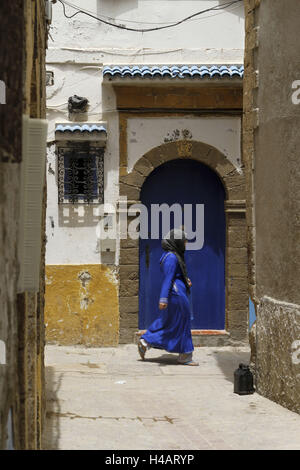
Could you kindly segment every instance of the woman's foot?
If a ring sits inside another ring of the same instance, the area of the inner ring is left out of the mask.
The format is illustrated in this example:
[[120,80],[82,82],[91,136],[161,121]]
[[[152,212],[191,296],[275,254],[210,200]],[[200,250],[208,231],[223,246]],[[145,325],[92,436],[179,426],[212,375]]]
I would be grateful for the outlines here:
[[138,342],[138,351],[142,360],[144,361],[145,357],[146,349],[147,351],[146,345],[145,347],[142,343],[140,339]]
[[199,366],[199,363],[192,360],[184,363],[180,363],[181,365],[194,366]]
[[199,366],[199,363],[194,361],[193,358],[193,352],[188,352],[190,353],[180,353],[178,357],[177,362],[182,365],[195,366]]

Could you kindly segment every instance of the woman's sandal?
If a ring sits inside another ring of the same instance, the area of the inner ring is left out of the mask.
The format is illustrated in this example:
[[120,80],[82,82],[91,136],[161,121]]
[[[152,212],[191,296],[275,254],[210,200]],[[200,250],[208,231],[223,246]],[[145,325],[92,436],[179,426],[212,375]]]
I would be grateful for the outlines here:
[[138,349],[141,359],[144,361],[145,358],[146,348],[141,342],[140,340],[138,343]]
[[194,366],[199,366],[199,363],[192,360],[193,361],[189,361],[184,363],[180,363],[181,365]]

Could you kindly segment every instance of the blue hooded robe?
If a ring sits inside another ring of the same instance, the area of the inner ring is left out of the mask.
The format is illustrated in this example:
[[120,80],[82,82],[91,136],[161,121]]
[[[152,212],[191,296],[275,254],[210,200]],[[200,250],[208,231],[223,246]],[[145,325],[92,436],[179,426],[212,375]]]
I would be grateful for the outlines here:
[[160,262],[164,277],[161,289],[159,302],[167,303],[167,308],[163,310],[159,310],[159,314],[142,337],[151,347],[165,350],[172,353],[189,353],[194,350],[191,333],[191,310],[189,298],[182,271],[176,255],[172,252],[167,252],[162,255]]

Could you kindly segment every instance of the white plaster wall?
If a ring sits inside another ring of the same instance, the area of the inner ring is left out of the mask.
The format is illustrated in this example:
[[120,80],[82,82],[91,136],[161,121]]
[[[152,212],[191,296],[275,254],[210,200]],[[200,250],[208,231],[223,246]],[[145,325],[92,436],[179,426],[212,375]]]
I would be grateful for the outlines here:
[[47,117],[49,122],[48,133],[48,141],[54,140],[54,136],[55,122],[61,122],[68,121],[69,117],[68,112],[68,98],[74,94],[87,97],[90,104],[87,117],[88,121],[100,121],[102,112],[101,107],[102,98],[101,93],[101,68],[99,67],[84,65],[67,64],[47,64],[47,71],[52,71],[54,74],[54,85],[46,87],[47,95]]
[[[55,78],[54,85],[47,87],[47,118],[49,123],[48,132],[47,175],[47,203],[46,226],[47,241],[46,250],[46,264],[96,264],[101,262],[101,254],[99,250],[97,235],[97,225],[99,220],[97,205],[87,206],[58,205],[57,162],[54,143],[55,137],[55,123],[60,122],[68,122],[68,98],[75,94],[89,98],[90,106],[86,117],[86,121],[94,122],[107,121],[107,143],[104,158],[104,191],[105,203],[116,203],[119,195],[118,183],[119,179],[119,123],[118,114],[115,110],[115,96],[110,86],[106,87],[105,97],[102,97],[101,71],[97,68],[75,64],[47,64],[47,70],[53,71]],[[116,255],[112,261],[118,262],[118,245]]]
[[191,139],[211,145],[221,151],[236,168],[240,168],[241,164],[241,121],[240,117],[192,117],[188,116],[181,118],[176,117],[150,118],[130,118],[128,121],[128,170],[131,171],[138,159],[153,148],[164,143],[166,138],[171,139],[175,130],[188,130]]
[[[49,139],[47,158],[47,203],[46,226],[47,241],[46,248],[46,264],[96,264],[101,262],[97,234],[97,225],[99,221],[99,205],[84,205],[58,204],[58,179],[56,147],[53,142],[55,123],[64,121],[65,113],[48,111],[48,119],[50,120]],[[104,156],[104,204],[116,204],[119,196],[119,137],[119,122],[117,112],[108,113],[109,121],[107,127],[107,143]],[[116,258],[109,260],[118,263],[119,249],[117,244]],[[98,90],[96,86],[91,90]],[[115,100],[113,95],[111,101]]]
[[55,145],[52,145],[48,152],[47,161],[47,187],[48,197],[46,223],[47,244],[46,247],[46,264],[91,264],[100,262],[100,256],[97,252],[97,244],[96,229],[97,221],[94,207],[92,206],[58,204],[57,177],[57,158],[55,154]]
[[[87,16],[79,14],[71,19],[65,18],[62,12],[62,5],[58,2],[53,9],[53,24],[51,30],[53,41],[49,45],[48,60],[58,60],[57,49],[59,49],[59,57],[62,62],[68,60],[84,62],[88,54],[88,62],[121,63],[220,63],[234,63],[243,61],[244,35],[244,11],[243,2],[232,6],[227,10],[207,13],[173,28],[152,32],[145,33],[125,31],[101,23]],[[101,15],[104,19],[138,29],[149,28],[180,20],[197,12],[229,2],[226,0],[69,0],[75,5],[97,16]],[[77,11],[66,6],[67,15],[70,16]]]
[[[77,15],[72,19],[64,18],[61,4],[57,2],[53,7],[53,18],[47,55],[47,70],[54,72],[54,86],[47,86],[47,116],[49,123],[48,143],[49,141],[47,181],[48,191],[46,264],[84,264],[101,262],[101,255],[97,249],[97,207],[82,207],[78,210],[65,207],[65,215],[62,214],[62,208],[58,206],[56,157],[53,142],[55,138],[54,131],[56,122],[68,122],[67,98],[75,94],[89,98],[90,107],[84,119],[91,122],[107,121],[108,136],[105,157],[105,202],[116,203],[119,196],[118,179],[119,157],[119,127],[118,114],[115,110],[115,95],[110,85],[102,86],[102,64],[213,64],[243,63],[244,31],[243,4],[233,7],[227,11],[204,15],[201,19],[190,21],[178,27],[158,32],[144,33],[128,32],[104,25],[89,17]],[[178,127],[188,125],[195,139],[215,145],[238,165],[240,123],[238,118],[227,119],[187,118],[173,120],[161,119],[156,121],[130,119],[128,140],[129,148],[129,168],[133,166],[136,160],[151,148],[161,144],[167,133]],[[224,0],[68,0],[84,9],[115,19],[120,23],[138,27],[150,27],[152,23],[178,20],[203,9],[222,4]],[[139,131],[138,141],[134,142],[133,132]],[[67,7],[68,16],[76,12]],[[119,248],[117,243],[116,264]]]

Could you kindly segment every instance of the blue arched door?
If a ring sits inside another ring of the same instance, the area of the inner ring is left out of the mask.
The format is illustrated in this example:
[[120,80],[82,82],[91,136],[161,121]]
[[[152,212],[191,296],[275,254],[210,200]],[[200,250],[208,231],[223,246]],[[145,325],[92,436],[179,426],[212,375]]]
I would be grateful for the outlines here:
[[[183,207],[189,204],[193,211],[193,229],[195,229],[196,217],[196,204],[204,206],[204,243],[201,249],[186,251],[186,260],[189,277],[192,281],[192,298],[194,319],[192,323],[192,329],[208,329],[223,330],[225,326],[225,219],[224,203],[225,195],[223,186],[219,178],[214,171],[202,163],[188,159],[177,159],[166,163],[157,168],[148,176],[141,190],[141,202],[148,208],[148,239],[140,238],[139,247],[140,256],[139,261],[140,266],[139,293],[139,329],[143,330],[148,328],[151,323],[159,314],[158,305],[162,277],[159,262],[162,253],[161,244],[162,233],[161,220],[160,225],[159,239],[151,239],[151,205],[156,204],[167,204],[171,206],[176,203]],[[174,218],[171,217],[171,228],[174,228]]]

